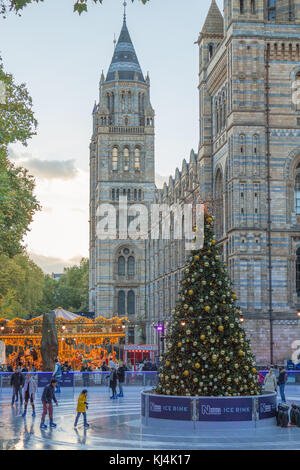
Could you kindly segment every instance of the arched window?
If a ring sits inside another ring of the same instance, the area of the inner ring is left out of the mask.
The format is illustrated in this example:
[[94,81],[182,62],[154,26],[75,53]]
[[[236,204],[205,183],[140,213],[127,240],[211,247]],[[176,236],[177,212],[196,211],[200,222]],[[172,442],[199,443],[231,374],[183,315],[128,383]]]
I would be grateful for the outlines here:
[[110,95],[108,92],[107,97],[107,107],[110,112]]
[[240,14],[244,14],[244,10],[245,12],[244,7],[244,0],[240,0]]
[[135,294],[132,290],[128,292],[127,299],[127,306],[128,314],[131,315],[135,315]]
[[251,14],[256,14],[256,4],[255,0],[251,0]]
[[143,190],[139,189],[138,194],[138,200],[141,201],[142,201],[142,191]]
[[127,200],[130,201],[131,199],[131,193],[130,189],[128,189],[127,194]]
[[114,147],[112,153],[112,169],[115,171],[119,170],[118,169],[118,148],[116,147]]
[[216,223],[215,227],[216,233],[217,238],[221,238],[223,234],[224,227],[223,226],[224,221],[223,208],[223,179],[222,174],[220,170],[218,170],[217,173],[215,183],[215,207]]
[[296,255],[297,255],[296,260],[296,288],[297,296],[300,297],[300,246],[297,250]]
[[128,93],[128,112],[131,112],[132,100],[132,95],[130,91]]
[[130,149],[126,148],[124,150],[124,171],[129,171],[130,165],[130,157],[129,150]]
[[115,201],[115,189],[112,189],[112,200]]
[[118,260],[118,275],[121,276],[125,276],[125,258],[122,256],[120,256]]
[[128,276],[134,276],[135,274],[135,258],[132,256],[131,255],[128,259],[128,263],[127,267],[128,271]]
[[246,151],[245,147],[246,141],[245,135],[241,134],[243,135],[240,135],[240,151],[241,155],[244,155],[245,153],[245,149]]
[[137,191],[138,190],[134,189],[134,201],[137,201]]
[[209,60],[212,58],[213,54],[213,44],[209,44],[208,48],[209,50]]
[[119,316],[124,316],[125,314],[125,292],[123,291],[119,291],[118,294],[118,312]]
[[295,209],[296,215],[300,215],[300,172],[296,174],[295,181]]
[[140,150],[137,148],[136,147],[134,154],[134,167],[136,171],[139,171],[140,169]]

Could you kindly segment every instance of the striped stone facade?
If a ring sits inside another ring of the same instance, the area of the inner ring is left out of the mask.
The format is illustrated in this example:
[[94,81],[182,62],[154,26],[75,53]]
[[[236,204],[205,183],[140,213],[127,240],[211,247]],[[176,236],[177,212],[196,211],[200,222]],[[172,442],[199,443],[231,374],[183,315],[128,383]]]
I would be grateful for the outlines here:
[[[129,291],[135,291],[135,308],[131,320],[146,319],[148,344],[155,344],[159,340],[153,324],[169,320],[177,299],[183,267],[188,256],[183,241],[171,240],[125,241],[98,241],[96,234],[96,209],[104,202],[117,203],[117,198],[130,192],[129,204],[139,199],[148,206],[154,201],[161,204],[211,202],[216,218],[216,235],[246,319],[245,327],[251,339],[258,363],[269,363],[273,331],[273,361],[279,363],[292,356],[292,342],[300,338],[300,325],[297,318],[300,290],[300,242],[300,104],[297,100],[297,80],[300,76],[300,0],[224,0],[224,16],[213,1],[198,40],[199,52],[199,146],[169,179],[162,190],[157,190],[154,183],[154,115],[149,96],[150,81],[144,79],[134,54],[128,68],[124,54],[129,33],[125,31],[119,41],[109,73],[100,81],[100,101],[94,110],[94,131],[91,144],[91,169],[90,310],[108,317],[119,310],[118,295],[123,290],[127,300]],[[119,275],[118,258],[124,256],[126,265],[131,254],[136,259],[135,276]],[[135,172],[134,155],[136,147],[140,150],[140,169]],[[136,328],[134,337],[131,331],[130,341],[141,342]],[[125,148],[129,150],[129,169],[123,168],[126,161]],[[114,169],[114,148],[118,148],[118,164]],[[124,57],[118,64],[118,50]],[[141,112],[140,96],[145,100]],[[135,54],[130,40],[130,53]],[[297,281],[296,259],[299,263]]]
[[[99,212],[105,203],[115,207],[117,229],[122,230],[119,204],[122,198],[127,203],[128,216],[127,220],[131,221],[130,208],[133,204],[143,204],[147,207],[153,202],[156,190],[154,179],[154,111],[150,102],[150,76],[144,78],[130,37],[124,16],[124,23],[107,76],[101,75],[99,104],[95,105],[93,112],[93,133],[90,148],[90,309],[98,316],[111,317],[116,314],[123,316],[128,315],[133,324],[137,322],[139,317],[145,315],[145,269],[147,261],[145,257],[145,241],[128,240],[125,233],[120,234],[120,239],[104,239],[97,236],[97,224],[106,213]],[[140,342],[138,328],[129,327],[127,341],[132,342]]]
[[[216,233],[241,306],[246,317],[245,326],[250,336],[258,362],[263,363],[270,361],[270,314],[273,321],[273,361],[281,362],[291,357],[293,340],[300,339],[300,325],[297,318],[299,303],[296,282],[296,252],[300,245],[300,218],[295,207],[295,182],[300,166],[300,107],[295,101],[293,83],[300,72],[300,1],[224,0],[224,18],[213,1],[198,41],[199,49],[199,65],[200,139],[198,153],[191,152],[189,162],[184,161],[181,170],[176,169],[175,175],[158,195],[158,201],[167,203],[180,202],[212,201],[216,218]],[[150,258],[148,277],[149,316],[151,320],[168,319],[175,304],[185,254],[171,242],[149,242]],[[156,341],[156,334],[149,327],[149,341]]]

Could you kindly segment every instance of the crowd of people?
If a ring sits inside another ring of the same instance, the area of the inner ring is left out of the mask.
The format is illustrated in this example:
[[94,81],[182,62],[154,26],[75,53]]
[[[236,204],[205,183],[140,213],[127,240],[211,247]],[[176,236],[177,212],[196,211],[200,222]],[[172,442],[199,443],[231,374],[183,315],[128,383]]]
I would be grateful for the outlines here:
[[[18,367],[12,374],[10,380],[10,384],[12,388],[12,395],[11,406],[13,406],[19,401],[22,408],[24,401],[24,409],[22,417],[26,417],[29,401],[32,408],[32,416],[36,417],[35,404],[35,399],[37,388],[36,374],[28,373],[31,372],[37,372],[31,367],[30,371],[26,368],[25,370]],[[63,373],[68,373],[73,372],[67,361],[61,365],[58,358],[55,361],[55,366],[50,383],[44,387],[41,399],[43,407],[40,425],[41,429],[46,429],[45,418],[49,414],[49,427],[57,427],[53,420],[53,402],[58,406],[58,402],[56,398],[56,394],[61,392],[60,387]],[[108,366],[104,363],[101,368],[101,372],[107,372],[105,379],[111,390],[111,394],[110,398],[113,400],[124,397],[125,372],[130,368],[130,365],[115,362],[111,360]],[[74,425],[76,427],[81,414],[83,414],[85,428],[89,426],[87,422],[86,411],[88,407],[87,398],[88,390],[84,388],[79,397],[76,411],[77,413]],[[84,363],[81,369],[84,387],[89,386],[89,372],[94,372],[88,363]],[[149,370],[150,366],[145,364],[144,368]]]
[[[32,416],[36,417],[35,404],[35,398],[37,387],[36,375],[31,372],[35,372],[34,367],[29,365],[25,368],[18,367],[12,374],[10,380],[10,384],[12,388],[12,406],[19,401],[22,407],[24,401],[24,410],[22,416],[26,417],[29,401],[32,408]],[[72,370],[67,361],[61,365],[57,357],[50,384],[44,387],[41,399],[43,407],[40,425],[41,429],[46,429],[45,418],[49,414],[49,427],[57,427],[53,420],[53,403],[58,404],[55,394],[61,392],[60,387],[63,373],[70,373]],[[111,394],[110,399],[114,400],[124,397],[125,372],[132,369],[131,364],[123,364],[110,360],[109,365],[103,364],[100,371],[106,372],[104,379],[111,390]],[[283,367],[278,368],[270,365],[266,375],[259,373],[258,379],[262,386],[264,393],[273,393],[279,390],[282,402],[286,404],[285,387],[288,379],[287,370]],[[81,413],[83,416],[84,426],[88,428],[87,415],[88,404],[87,400],[90,372],[94,372],[88,363],[83,363],[81,370],[83,379],[84,388],[79,396],[76,411],[77,412],[74,427],[77,426]],[[145,361],[138,365],[138,372],[157,371],[157,366],[149,361]]]

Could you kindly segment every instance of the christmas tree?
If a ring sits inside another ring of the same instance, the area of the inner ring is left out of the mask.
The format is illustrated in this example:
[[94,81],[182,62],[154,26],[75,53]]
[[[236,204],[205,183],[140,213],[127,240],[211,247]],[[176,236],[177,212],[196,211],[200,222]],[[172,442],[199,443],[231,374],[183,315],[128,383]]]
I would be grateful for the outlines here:
[[251,352],[249,342],[241,323],[242,317],[242,312],[236,304],[237,297],[233,291],[226,268],[221,260],[220,252],[213,234],[213,217],[206,212],[204,218],[204,242],[202,250],[192,251],[189,262],[184,271],[178,303],[174,312],[171,327],[166,336],[167,351],[162,358],[163,365],[160,371],[160,377],[156,392],[158,394],[180,396],[235,396],[256,395],[261,392],[254,357]]

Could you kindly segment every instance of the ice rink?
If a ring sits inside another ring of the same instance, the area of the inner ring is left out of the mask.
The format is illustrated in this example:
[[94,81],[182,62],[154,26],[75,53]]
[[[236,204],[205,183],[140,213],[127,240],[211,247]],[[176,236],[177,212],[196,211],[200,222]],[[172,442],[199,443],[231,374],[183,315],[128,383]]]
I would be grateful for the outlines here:
[[[0,391],[0,450],[11,449],[19,450],[26,449],[40,450],[71,449],[92,450],[111,449],[115,450],[146,449],[168,450],[181,449],[185,450],[194,449],[300,449],[300,428],[293,427],[285,429],[274,427],[254,429],[242,429],[238,422],[233,430],[223,432],[209,431],[196,434],[186,432],[178,428],[166,431],[161,429],[154,430],[142,427],[140,423],[140,392],[143,388],[133,387],[125,388],[125,398],[111,401],[108,389],[104,387],[91,387],[89,391],[88,403],[89,401],[88,420],[90,427],[86,431],[83,427],[82,417],[76,430],[73,426],[78,395],[81,389],[62,389],[61,394],[57,394],[59,406],[54,408],[54,421],[58,424],[56,429],[40,430],[41,402],[41,388],[36,397],[37,418],[32,418],[30,404],[28,408],[27,418],[23,418],[19,405],[11,406],[11,390],[5,388]],[[300,386],[288,386],[286,389],[288,400],[300,402]]]

